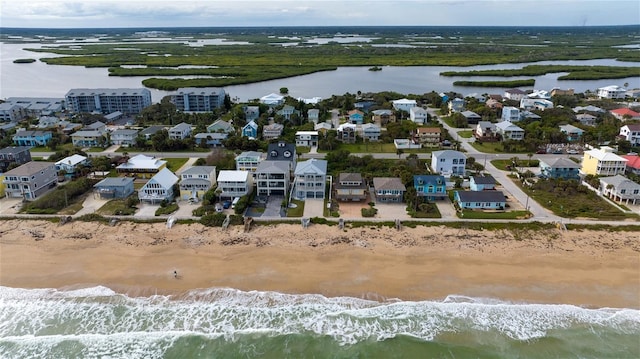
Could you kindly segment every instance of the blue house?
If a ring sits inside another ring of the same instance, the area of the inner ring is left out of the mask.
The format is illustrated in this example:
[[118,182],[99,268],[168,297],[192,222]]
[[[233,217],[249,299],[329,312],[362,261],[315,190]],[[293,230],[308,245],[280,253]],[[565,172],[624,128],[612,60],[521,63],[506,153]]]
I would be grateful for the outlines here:
[[362,124],[364,120],[364,113],[358,110],[353,110],[348,112],[349,119],[349,123],[354,124]]
[[258,125],[253,121],[251,121],[245,125],[242,129],[242,136],[244,137],[248,137],[252,139],[256,139],[258,136]]
[[476,191],[495,190],[496,186],[496,181],[494,177],[488,174],[486,174],[479,176],[470,176],[470,188],[472,191]]
[[561,132],[565,134],[567,136],[567,140],[570,142],[574,142],[580,140],[585,131],[581,129],[572,125],[566,124],[568,125],[560,125],[559,127]]
[[416,194],[419,196],[424,197],[428,200],[434,200],[443,199],[447,196],[446,189],[446,182],[444,176],[438,175],[414,175],[414,186],[416,190]]
[[133,194],[134,190],[134,178],[130,177],[108,177],[94,185],[94,190],[101,198],[106,199],[120,199],[125,198]]
[[46,146],[52,137],[52,132],[48,131],[29,131],[25,130],[23,131],[17,131],[13,137],[14,144],[17,146],[28,146],[32,147],[39,146]]
[[580,165],[569,159],[560,157],[561,158],[540,159],[540,176],[545,178],[562,179],[579,179],[579,175]]
[[506,198],[501,191],[454,191],[454,202],[462,209],[503,210],[506,206]]

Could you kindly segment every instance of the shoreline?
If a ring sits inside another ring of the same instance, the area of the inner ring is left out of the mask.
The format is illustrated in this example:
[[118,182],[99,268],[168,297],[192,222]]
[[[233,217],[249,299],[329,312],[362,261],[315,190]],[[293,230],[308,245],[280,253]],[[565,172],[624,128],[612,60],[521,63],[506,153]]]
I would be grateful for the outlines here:
[[498,299],[517,303],[570,304],[587,307],[640,308],[640,233],[587,230],[560,231],[555,229],[526,230],[520,229],[488,231],[449,228],[444,226],[405,228],[400,231],[386,227],[367,227],[339,229],[335,226],[313,225],[303,230],[300,225],[286,224],[255,226],[246,234],[241,226],[232,226],[225,230],[194,224],[176,224],[170,230],[162,223],[147,224],[123,222],[113,227],[100,223],[82,222],[60,225],[46,221],[0,220],[0,285],[9,287],[75,289],[100,285],[131,296],[147,296],[155,294],[178,294],[191,290],[217,287],[298,294],[319,294],[329,297],[346,296],[380,301],[395,299],[412,301],[431,300],[440,301],[451,295]]

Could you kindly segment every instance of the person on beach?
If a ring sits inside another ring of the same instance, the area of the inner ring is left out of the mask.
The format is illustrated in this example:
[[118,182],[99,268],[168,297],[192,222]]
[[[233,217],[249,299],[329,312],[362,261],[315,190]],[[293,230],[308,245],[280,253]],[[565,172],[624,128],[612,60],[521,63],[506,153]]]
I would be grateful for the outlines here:
[[174,278],[178,279],[176,278],[178,278],[178,274],[176,270],[174,270],[173,274],[174,272]]

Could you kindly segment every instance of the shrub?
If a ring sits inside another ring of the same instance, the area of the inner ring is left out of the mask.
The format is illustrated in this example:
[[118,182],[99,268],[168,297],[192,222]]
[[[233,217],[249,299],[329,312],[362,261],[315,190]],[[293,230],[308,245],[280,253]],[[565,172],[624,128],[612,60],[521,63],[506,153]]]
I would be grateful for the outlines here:
[[202,225],[212,227],[218,227],[222,226],[223,223],[227,216],[223,213],[213,213],[211,214],[207,214],[201,217],[200,222]]
[[179,207],[176,202],[168,204],[165,203],[165,206],[162,206],[156,210],[155,215],[156,216],[164,215],[173,213],[179,209]]
[[361,209],[361,213],[363,217],[373,217],[377,214],[378,210],[376,208],[372,207],[368,208],[363,208]]

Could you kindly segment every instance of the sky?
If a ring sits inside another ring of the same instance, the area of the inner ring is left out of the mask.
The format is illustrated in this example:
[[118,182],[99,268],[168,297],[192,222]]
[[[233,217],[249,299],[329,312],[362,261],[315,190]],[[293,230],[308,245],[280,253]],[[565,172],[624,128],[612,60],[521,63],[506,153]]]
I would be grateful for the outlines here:
[[0,0],[0,27],[39,28],[102,28],[141,27],[209,27],[248,26],[577,26],[632,25],[640,24],[640,1],[636,0],[428,0],[400,1],[362,0],[320,1],[256,0],[252,1],[236,0],[89,0],[82,1],[64,0],[41,1],[37,0]]

